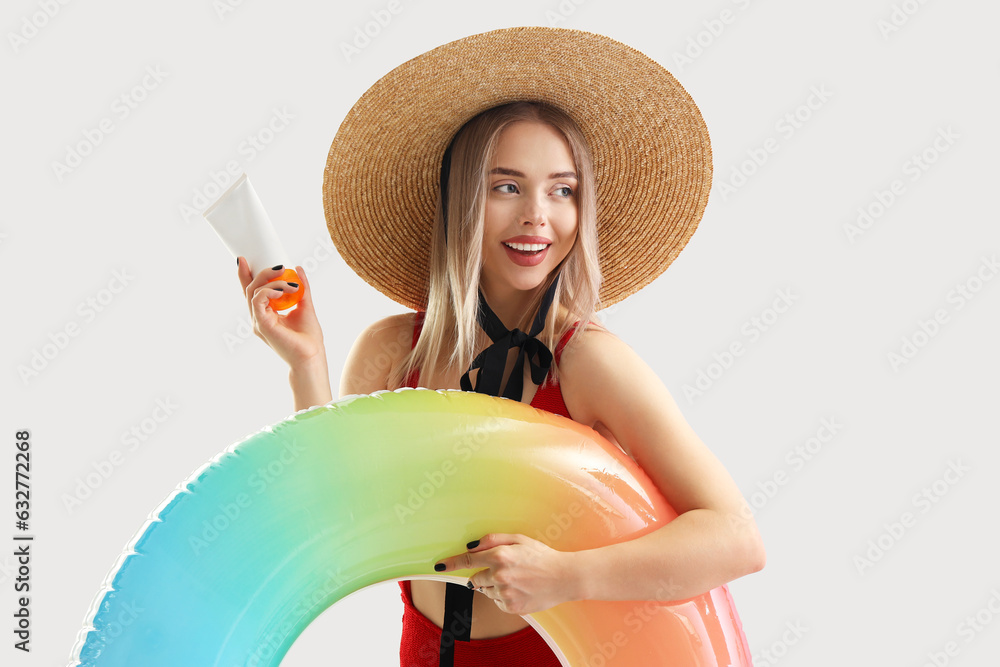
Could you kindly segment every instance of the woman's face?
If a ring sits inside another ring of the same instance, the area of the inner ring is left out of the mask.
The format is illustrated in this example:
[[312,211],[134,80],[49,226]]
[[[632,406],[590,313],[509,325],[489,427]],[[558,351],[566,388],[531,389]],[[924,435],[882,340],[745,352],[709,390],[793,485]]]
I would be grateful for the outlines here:
[[519,121],[506,127],[499,137],[493,160],[489,167],[484,225],[482,282],[485,290],[494,294],[507,292],[511,289],[528,291],[537,288],[568,254],[576,239],[578,219],[576,190],[578,186],[571,149],[559,131],[547,124],[530,121]]

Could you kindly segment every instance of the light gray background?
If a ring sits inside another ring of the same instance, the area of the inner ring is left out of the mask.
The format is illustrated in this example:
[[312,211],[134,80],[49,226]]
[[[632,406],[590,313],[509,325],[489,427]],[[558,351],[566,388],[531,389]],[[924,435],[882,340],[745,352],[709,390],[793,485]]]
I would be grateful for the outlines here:
[[[13,433],[30,428],[33,446],[33,652],[14,652],[9,630],[0,653],[10,665],[64,665],[98,588],[133,533],[182,480],[223,448],[293,411],[284,363],[256,338],[240,335],[248,318],[231,257],[205,222],[180,211],[232,159],[250,174],[295,263],[307,263],[326,338],[334,392],[348,347],[368,322],[403,310],[358,279],[329,247],[320,195],[326,151],[350,105],[386,71],[427,49],[469,34],[512,25],[557,25],[605,33],[652,56],[675,74],[699,104],[713,137],[716,185],[699,231],[664,277],[605,314],[605,322],[646,360],[674,394],[688,419],[754,503],[769,555],[764,571],[730,584],[758,665],[921,665],[936,657],[953,665],[993,665],[1000,650],[997,508],[998,311],[1000,283],[988,261],[1000,252],[996,207],[997,91],[996,2],[847,1],[833,4],[770,0],[663,3],[603,0],[493,3],[400,0],[401,11],[349,63],[340,49],[388,2],[319,3],[246,0],[221,15],[216,2],[70,2],[46,19],[39,0],[6,2],[2,19],[3,159],[0,242],[7,308],[3,318],[1,540],[13,544]],[[306,630],[282,664],[392,664],[396,657],[401,609],[395,584],[366,590],[331,609]],[[107,117],[115,129],[60,181],[52,167]],[[902,194],[853,243],[844,230],[898,178]],[[117,449],[124,460],[71,512],[63,499]],[[276,108],[295,116],[253,160],[240,143],[266,126]],[[0,547],[0,610],[10,627],[14,601],[12,547]],[[80,328],[36,375],[23,379],[18,371],[73,323]],[[141,83],[148,67],[166,74],[123,119],[115,101]],[[810,460],[797,465],[794,451],[820,432],[823,419],[840,425]],[[755,152],[777,147],[734,193],[722,188]],[[748,333],[784,291],[792,303],[754,340]],[[894,369],[888,355],[900,352],[905,337],[923,344],[909,362]],[[701,370],[716,377],[702,396],[685,397]],[[146,439],[130,452],[121,439],[131,428],[147,428]],[[871,542],[889,547],[876,563],[858,567]],[[716,360],[737,341],[745,351],[722,371]],[[946,319],[930,337],[917,334],[939,309]],[[11,43],[28,21],[43,25],[24,44]],[[912,155],[937,159],[913,181]],[[151,421],[159,401],[176,406],[162,423]],[[690,62],[678,62],[691,40],[705,45]],[[781,119],[798,112],[803,120],[790,137]],[[954,291],[959,284],[978,291],[960,307]],[[103,301],[100,312],[87,310],[87,299]],[[907,511],[912,524],[891,531]]]

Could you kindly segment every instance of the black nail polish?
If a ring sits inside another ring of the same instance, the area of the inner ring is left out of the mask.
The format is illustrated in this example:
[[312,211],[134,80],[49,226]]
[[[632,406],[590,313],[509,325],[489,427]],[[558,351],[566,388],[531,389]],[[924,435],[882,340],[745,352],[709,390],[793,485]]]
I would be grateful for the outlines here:
[[466,586],[471,590],[475,590],[475,587],[471,581],[471,580],[467,582]]
[[436,563],[434,567],[435,571],[439,572],[444,570],[446,566],[442,563]]
[[473,549],[477,547],[480,543],[480,540],[474,540],[476,541],[469,542],[467,545],[467,549]]
[[280,292],[283,292],[283,288],[279,286],[272,287],[272,289],[274,289]]
[[288,285],[293,288],[298,288],[298,283],[289,282]]
[[283,265],[279,265],[272,267],[272,270],[281,270],[283,267]]
[[237,266],[239,266],[239,260],[238,256],[236,260],[237,262]]

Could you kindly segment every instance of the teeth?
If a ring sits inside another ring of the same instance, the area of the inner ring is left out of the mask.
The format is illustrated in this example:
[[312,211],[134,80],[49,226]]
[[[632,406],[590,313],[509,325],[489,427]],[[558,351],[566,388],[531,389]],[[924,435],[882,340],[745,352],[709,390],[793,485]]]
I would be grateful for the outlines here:
[[510,243],[504,242],[506,246],[522,251],[533,251],[542,250],[546,248],[546,244],[532,244],[514,243]]

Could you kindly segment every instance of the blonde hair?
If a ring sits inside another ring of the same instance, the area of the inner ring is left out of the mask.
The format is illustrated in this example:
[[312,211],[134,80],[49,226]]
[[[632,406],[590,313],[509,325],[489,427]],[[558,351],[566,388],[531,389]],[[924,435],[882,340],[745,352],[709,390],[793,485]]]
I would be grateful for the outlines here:
[[[401,387],[414,369],[460,368],[464,372],[471,364],[477,352],[491,342],[478,325],[477,318],[488,172],[500,135],[507,126],[519,121],[544,122],[560,132],[570,147],[578,179],[577,196],[578,229],[577,238],[568,255],[537,288],[523,318],[512,326],[527,332],[539,309],[543,296],[557,275],[559,280],[543,331],[537,337],[554,355],[556,344],[571,327],[575,318],[581,323],[567,344],[592,320],[599,307],[600,273],[596,216],[596,194],[591,154],[582,133],[574,121],[562,110],[547,103],[522,101],[505,104],[486,110],[469,120],[455,135],[446,155],[446,206],[442,206],[442,189],[439,184],[434,226],[432,231],[428,299],[422,330],[415,346],[388,377],[388,388]],[[558,366],[553,359],[552,380],[559,380]],[[570,317],[559,319],[561,309],[566,309]]]

